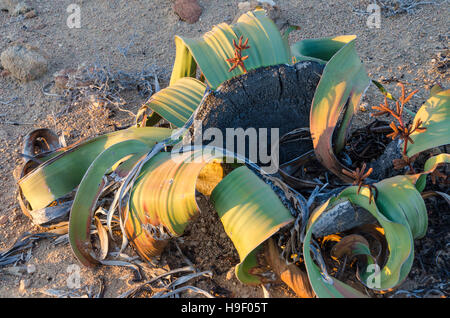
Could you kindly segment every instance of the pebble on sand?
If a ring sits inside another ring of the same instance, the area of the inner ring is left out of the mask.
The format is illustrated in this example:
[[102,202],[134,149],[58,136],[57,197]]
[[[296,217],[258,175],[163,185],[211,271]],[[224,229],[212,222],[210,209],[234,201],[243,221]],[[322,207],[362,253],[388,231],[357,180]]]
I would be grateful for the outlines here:
[[36,270],[36,266],[33,264],[28,264],[27,267],[27,273],[29,274],[33,274]]
[[[8,222],[8,218],[7,215],[4,215],[0,216],[0,225],[4,225],[5,224]],[[2,132],[1,130],[0,133]]]
[[33,18],[37,16],[37,14],[35,10],[32,10],[28,12],[24,15],[25,17],[25,18],[29,19]]
[[175,12],[182,20],[192,24],[198,21],[201,14],[202,13],[202,9],[199,5],[197,0],[176,0],[173,8]]

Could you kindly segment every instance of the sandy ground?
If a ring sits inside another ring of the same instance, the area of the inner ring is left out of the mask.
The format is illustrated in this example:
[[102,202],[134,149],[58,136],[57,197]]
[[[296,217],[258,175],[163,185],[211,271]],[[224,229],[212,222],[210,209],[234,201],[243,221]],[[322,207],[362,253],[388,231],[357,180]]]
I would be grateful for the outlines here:
[[[199,21],[193,25],[183,22],[173,13],[171,0],[152,1],[86,0],[82,1],[66,0],[53,1],[35,0],[30,2],[37,11],[37,16],[30,19],[12,17],[6,12],[0,12],[0,52],[13,42],[23,42],[37,47],[48,56],[49,70],[42,78],[28,83],[21,83],[9,76],[0,78],[0,102],[6,102],[16,98],[11,104],[0,103],[0,147],[0,218],[6,216],[0,226],[0,250],[7,248],[25,231],[40,231],[21,213],[16,200],[16,183],[12,173],[21,160],[20,154],[22,138],[33,129],[46,126],[64,134],[70,142],[114,129],[114,124],[121,125],[130,124],[132,119],[127,113],[116,111],[101,114],[75,107],[67,116],[55,116],[65,105],[60,99],[42,94],[42,87],[52,81],[54,73],[64,68],[75,67],[83,63],[106,65],[116,71],[138,72],[147,66],[155,66],[163,88],[168,82],[175,53],[174,35],[196,37],[209,30],[214,25],[223,21],[231,23],[238,11],[238,1],[199,0],[203,12]],[[306,38],[314,38],[345,34],[356,34],[358,38],[357,49],[371,77],[377,80],[399,80],[408,84],[407,89],[420,89],[411,102],[411,110],[416,110],[426,100],[430,86],[438,82],[448,86],[448,72],[438,72],[439,53],[448,52],[450,4],[421,6],[413,13],[387,17],[383,15],[380,29],[371,29],[366,26],[367,15],[361,15],[355,9],[364,10],[370,1],[307,1],[277,0],[276,4],[281,8],[283,15],[290,23],[301,26],[301,30],[290,35],[291,43]],[[36,265],[35,273],[19,276],[0,273],[0,297],[43,297],[42,291],[52,288],[67,291],[68,265],[78,264],[67,245],[54,246],[46,239],[34,246],[30,264]],[[100,276],[106,279],[105,297],[114,297],[135,286],[130,269],[113,267],[103,267],[95,269],[81,268],[81,285],[98,291]],[[236,255],[230,255],[230,261],[214,273],[213,280],[219,295],[242,297],[263,297],[261,287],[244,287],[226,272],[236,264]],[[69,29],[66,24],[68,5],[74,2],[81,5],[81,29]],[[125,97],[129,103],[123,107],[136,113],[144,100],[136,93],[132,92]],[[381,100],[380,94],[371,87],[362,101],[365,106],[377,105]],[[161,258],[158,264],[168,270],[184,264],[168,264],[164,255],[177,252],[173,245]],[[281,285],[273,287],[272,295],[284,298],[293,295]],[[144,270],[148,277],[159,273],[149,265]],[[356,122],[366,122],[367,111]],[[122,54],[120,48],[128,48],[127,55]],[[27,287],[20,291],[20,281]],[[3,121],[20,123],[18,125],[7,124]],[[395,84],[387,84],[387,88],[393,88]],[[221,292],[221,288],[232,292]]]

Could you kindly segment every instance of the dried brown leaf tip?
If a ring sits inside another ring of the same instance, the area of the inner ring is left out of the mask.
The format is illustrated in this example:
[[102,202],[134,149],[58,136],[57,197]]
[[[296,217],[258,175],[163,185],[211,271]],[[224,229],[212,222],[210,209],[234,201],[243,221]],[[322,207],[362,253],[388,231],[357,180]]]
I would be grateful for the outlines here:
[[235,57],[231,58],[225,60],[233,65],[229,68],[229,73],[239,66],[243,68],[245,74],[247,71],[245,67],[244,62],[248,57],[248,55],[246,56],[242,56],[242,51],[251,48],[248,44],[249,39],[247,38],[244,43],[243,41],[243,37],[242,35],[239,39],[238,45],[235,40],[234,38],[233,40],[233,44],[235,51],[234,56]]
[[358,185],[358,188],[357,193],[359,194],[362,186],[363,187],[364,186],[368,188],[370,192],[369,197],[369,204],[371,203],[373,198],[377,198],[378,191],[377,190],[375,186],[368,184],[364,184],[365,179],[373,172],[373,168],[369,168],[366,172],[366,167],[367,167],[366,163],[363,163],[362,167],[358,169],[357,167],[355,171],[351,171],[344,169],[342,169],[342,173],[351,178],[354,180],[353,185]]

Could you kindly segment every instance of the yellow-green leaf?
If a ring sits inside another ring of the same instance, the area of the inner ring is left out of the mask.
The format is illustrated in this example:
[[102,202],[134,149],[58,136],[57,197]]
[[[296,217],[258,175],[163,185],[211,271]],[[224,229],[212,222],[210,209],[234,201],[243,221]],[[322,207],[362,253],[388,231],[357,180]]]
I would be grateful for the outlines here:
[[450,144],[450,89],[448,90],[436,91],[425,103],[418,111],[414,119],[413,128],[419,120],[422,121],[422,127],[426,127],[425,132],[413,132],[410,137],[413,141],[413,143],[409,143],[407,149],[407,155],[410,157],[425,150],[444,145]]
[[255,275],[251,274],[250,270],[257,265],[255,256],[257,248],[281,228],[295,220],[281,202],[270,186],[265,183],[246,167],[241,167],[234,170],[219,183],[212,193],[211,198],[227,233],[239,253],[241,263],[236,266],[236,275],[240,281],[249,284],[257,284],[261,283],[260,279]]
[[[167,234],[167,238],[182,235],[188,222],[199,212],[195,197],[196,188],[201,171],[210,163],[220,162],[224,155],[220,152],[215,153],[210,151],[198,150],[179,154],[164,152],[159,153],[145,163],[131,193],[128,218],[126,224],[127,235],[130,241],[134,245],[141,256],[147,259],[161,251],[154,247],[156,237],[155,232],[162,230]],[[221,174],[219,170],[211,169],[211,173]]]
[[256,69],[260,67],[281,64],[290,62],[290,50],[284,41],[278,29],[271,19],[266,16],[264,10],[258,10],[242,15],[234,25],[230,25],[223,23],[214,26],[212,30],[199,39],[193,39],[177,36],[175,39],[177,51],[171,80],[171,84],[175,83],[181,76],[192,76],[193,72],[194,60],[204,75],[206,80],[212,89],[216,89],[221,83],[238,75],[244,73],[243,69],[239,67],[230,72],[229,71],[232,64],[226,60],[234,57],[235,50],[233,44],[233,39],[237,42],[240,36],[244,36],[244,40],[248,38],[250,48],[243,51],[242,56],[249,56],[244,62],[246,70]]
[[[335,153],[339,152],[343,147],[345,143],[347,133],[347,129],[353,115],[357,111],[359,101],[363,93],[370,83],[370,80],[355,50],[355,36],[344,36],[337,44],[333,44],[332,48],[336,48],[341,47],[330,59],[326,65],[320,81],[317,87],[312,104],[310,118],[310,130],[316,156],[321,163],[328,169],[345,181],[354,181],[342,173],[342,169],[348,169],[340,163],[336,157]],[[327,58],[332,54],[333,50],[326,50],[326,46],[323,50],[331,53],[327,54],[322,53],[318,55],[323,58]],[[315,46],[321,46],[318,44],[328,45],[331,40],[327,40],[314,42]],[[320,49],[314,47],[314,52]],[[337,126],[340,120],[340,127]],[[336,127],[339,130],[335,133]]]
[[146,105],[176,127],[181,127],[185,124],[201,102],[206,90],[206,85],[194,78],[189,77],[185,77],[176,81],[175,83],[153,95],[149,100]]
[[95,159],[86,172],[78,188],[71,210],[69,222],[69,238],[72,249],[77,258],[85,265],[92,265],[98,262],[91,254],[90,234],[95,205],[105,184],[103,178],[108,171],[115,163],[131,154],[143,155],[151,149],[149,145],[137,140],[127,140],[113,145],[105,150]]
[[401,283],[407,276],[411,268],[414,256],[414,238],[420,238],[425,234],[427,227],[427,217],[426,208],[421,195],[406,176],[397,176],[379,182],[374,185],[378,190],[378,196],[375,202],[369,203],[369,189],[364,187],[358,195],[358,187],[350,187],[346,189],[336,198],[332,198],[318,208],[309,219],[303,250],[309,278],[314,290],[318,297],[359,297],[364,296],[335,278],[325,275],[313,260],[310,253],[312,232],[316,220],[332,206],[341,200],[346,200],[367,210],[375,217],[384,230],[390,253],[386,264],[378,271],[373,267],[364,272],[360,273],[361,281],[367,286],[375,290],[386,290],[394,287]]
[[99,154],[104,150],[117,143],[125,140],[134,139],[141,141],[148,145],[152,146],[161,141],[171,136],[172,130],[163,128],[144,127],[146,128],[131,128],[103,135],[82,143],[77,144],[64,152],[48,160],[33,171],[28,174],[18,182],[24,196],[30,204],[33,210],[44,208],[52,202],[70,193],[80,182],[90,165]]

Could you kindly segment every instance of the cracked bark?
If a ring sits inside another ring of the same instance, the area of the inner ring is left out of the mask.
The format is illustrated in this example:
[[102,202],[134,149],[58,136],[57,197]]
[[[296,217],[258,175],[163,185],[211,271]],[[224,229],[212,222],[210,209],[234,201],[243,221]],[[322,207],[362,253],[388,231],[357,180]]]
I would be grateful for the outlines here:
[[364,209],[354,206],[348,201],[343,201],[332,208],[327,210],[324,214],[317,219],[312,233],[317,237],[321,237],[332,234],[343,232],[365,224],[373,223],[377,220],[370,213]]
[[[259,129],[264,127],[268,130],[266,149],[271,149],[271,128],[279,128],[279,137],[297,128],[309,127],[309,119],[310,109],[315,90],[324,66],[314,62],[300,62],[292,66],[280,65],[260,68],[224,82],[216,91],[211,93],[200,106],[195,119],[202,121],[203,132],[209,128],[218,128],[224,136],[224,149],[226,145],[226,128],[241,128],[245,131],[249,128],[256,128],[259,142]],[[280,162],[282,163],[292,159],[312,148],[312,142],[308,140],[285,144],[280,147]],[[192,139],[186,141],[191,142],[199,132],[191,128]],[[236,146],[229,151],[238,152]],[[245,153],[240,155],[248,155],[248,148]],[[257,161],[261,165],[265,165],[261,162]],[[209,144],[210,140],[204,143]]]

